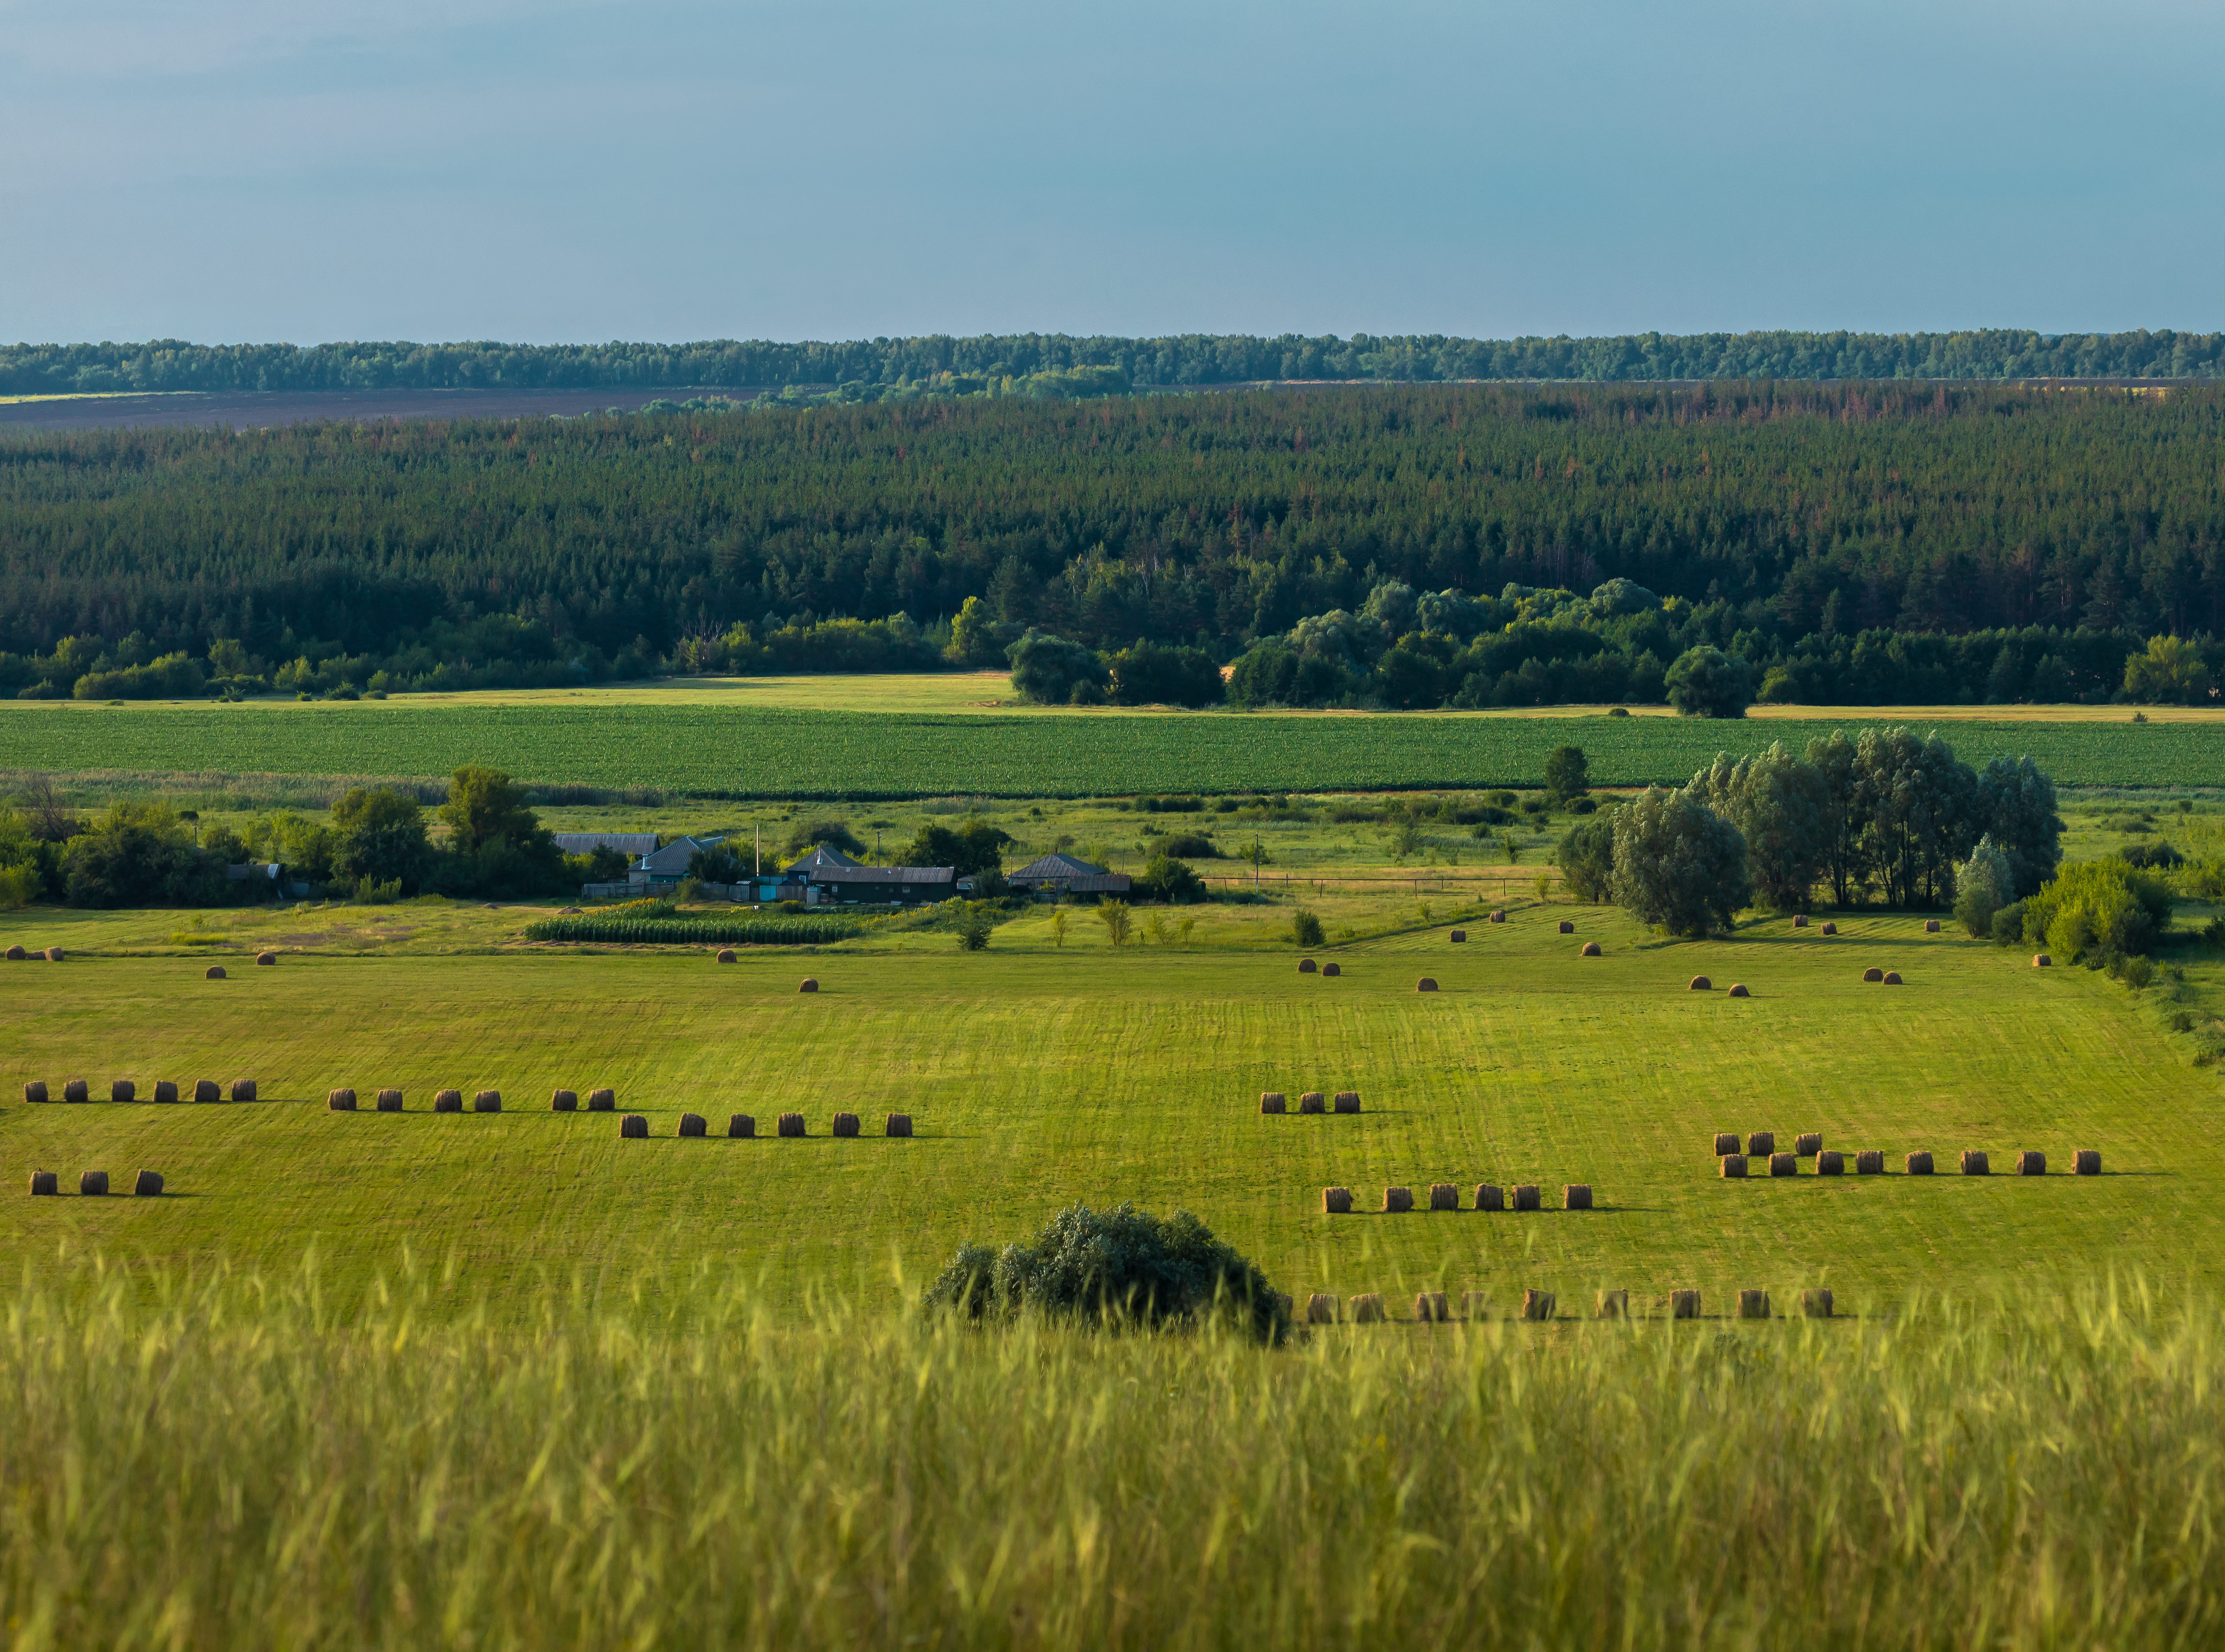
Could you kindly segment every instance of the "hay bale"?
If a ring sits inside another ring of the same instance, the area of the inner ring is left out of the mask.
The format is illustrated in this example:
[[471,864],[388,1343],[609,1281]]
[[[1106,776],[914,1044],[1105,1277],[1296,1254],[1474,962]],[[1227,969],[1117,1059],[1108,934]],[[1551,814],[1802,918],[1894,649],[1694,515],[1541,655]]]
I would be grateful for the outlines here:
[[1449,941],[1453,944],[1462,944],[1466,942],[1467,938],[1466,931],[1458,929],[1449,931]]
[[175,1081],[159,1080],[154,1085],[153,1101],[159,1104],[174,1104],[179,1099],[179,1089]]
[[134,1081],[127,1079],[117,1079],[111,1081],[111,1099],[112,1103],[130,1104],[136,1099],[136,1086]]
[[1855,1168],[1857,1175],[1884,1174],[1884,1153],[1880,1150],[1859,1150],[1855,1156]]
[[1588,1211],[1594,1208],[1592,1187],[1588,1184],[1565,1184],[1563,1187],[1563,1211]]
[[1924,934],[1937,934],[1941,932],[1941,924],[1938,919],[1930,919],[1925,921],[1924,927]]
[[48,1087],[44,1080],[26,1081],[24,1087],[24,1098],[27,1104],[43,1104],[48,1101]]
[[1448,1323],[1451,1318],[1446,1293],[1424,1291],[1417,1294],[1414,1307],[1416,1320],[1424,1323]]
[[1812,1157],[1821,1151],[1822,1138],[1820,1132],[1797,1133],[1793,1150],[1797,1156]]
[[1548,1321],[1555,1316],[1556,1299],[1552,1293],[1532,1288],[1525,1290],[1520,1318],[1526,1321]]
[[1321,1114],[1326,1112],[1326,1099],[1322,1092],[1309,1092],[1301,1093],[1298,1110],[1301,1114]]
[[228,978],[225,968],[220,965],[212,965],[206,970],[204,978],[207,980],[223,980]]
[[903,1113],[891,1113],[886,1116],[884,1133],[886,1136],[897,1138],[910,1138],[913,1135],[913,1121],[910,1115]]
[[552,1092],[551,1111],[566,1112],[576,1111],[578,1108],[578,1096],[573,1090],[558,1088]]
[[1436,1183],[1431,1185],[1429,1194],[1429,1208],[1432,1212],[1442,1211],[1457,1211],[1459,1207],[1459,1193],[1456,1184]]
[[1772,1178],[1795,1177],[1797,1174],[1797,1156],[1791,1153],[1772,1153],[1769,1157],[1769,1174]]
[[693,1112],[683,1112],[678,1124],[677,1136],[683,1138],[702,1138],[707,1136],[707,1121],[701,1116]]
[[1536,1185],[1524,1184],[1512,1187],[1512,1209],[1516,1212],[1535,1212],[1541,1209],[1539,1188]]
[[1462,1293],[1462,1318],[1472,1322],[1487,1320],[1489,1316],[1489,1294],[1486,1292],[1471,1290]]
[[2033,956],[2032,962],[2033,967],[2038,968],[2051,967],[2052,963],[2051,956],[2045,953],[2039,953]]
[[1769,1294],[1766,1290],[1745,1289],[1739,1293],[1738,1317],[1742,1320],[1766,1320],[1772,1317]]
[[2044,1176],[2046,1173],[2046,1159],[2044,1152],[2034,1150],[2022,1150],[2018,1155],[2014,1174],[2019,1176]]
[[1727,991],[1727,997],[1730,998],[1750,998],[1749,991],[1744,984],[1735,983]]
[[1602,1289],[1597,1293],[1595,1302],[1595,1318],[1601,1320],[1617,1320],[1628,1318],[1628,1292],[1624,1289]]
[[1701,1293],[1696,1289],[1677,1289],[1670,1293],[1670,1317],[1675,1320],[1697,1319],[1700,1315],[1701,1303]]
[[162,1195],[164,1188],[164,1179],[159,1172],[143,1168],[136,1171],[132,1193],[136,1197],[155,1197]]
[[1877,984],[1882,982],[1885,972],[1875,965],[1865,969],[1861,978],[1866,984]]
[[1838,933],[1835,921],[1827,921],[1821,926],[1820,933],[1824,935],[1835,935]]
[[612,1089],[605,1087],[592,1090],[588,1098],[588,1111],[608,1111],[615,1110],[615,1094]]
[[1748,1137],[1746,1150],[1749,1155],[1754,1156],[1765,1156],[1774,1151],[1774,1131],[1763,1130],[1751,1133]]
[[399,1088],[382,1088],[377,1092],[376,1105],[379,1112],[400,1112],[403,1111],[403,1093]]
[[1843,1154],[1838,1150],[1819,1150],[1816,1155],[1816,1174],[1819,1175],[1834,1176],[1842,1175],[1844,1169]]
[[1333,961],[1323,965],[1320,972],[1323,978],[1341,978],[1341,965]]
[[1385,1320],[1380,1294],[1368,1293],[1353,1296],[1350,1301],[1350,1318],[1353,1323],[1380,1323]]
[[79,1191],[81,1196],[94,1197],[106,1196],[109,1191],[109,1177],[105,1170],[86,1170],[81,1174]]
[[1352,1194],[1347,1187],[1339,1186],[1324,1187],[1322,1192],[1322,1211],[1324,1214],[1347,1214],[1352,1212]]
[[1493,911],[1488,915],[1487,921],[1495,924],[1502,924],[1507,921],[1507,914],[1502,909]]
[[1905,1174],[1911,1175],[1931,1175],[1934,1172],[1933,1155],[1930,1152],[1918,1150],[1906,1154],[1905,1160]]
[[807,1134],[804,1116],[798,1112],[783,1112],[778,1116],[777,1130],[778,1136],[784,1138],[794,1137],[798,1138],[804,1137]]
[[1791,921],[1791,927],[1797,929],[1809,927],[1810,921],[1808,916],[1804,915],[1795,915]]
[[357,1093],[352,1088],[336,1088],[328,1092],[327,1105],[329,1111],[357,1111]]
[[502,1098],[499,1091],[483,1090],[475,1093],[473,1103],[473,1111],[480,1113],[497,1113],[501,1111]]
[[859,1134],[859,1117],[853,1112],[837,1112],[833,1117],[832,1134],[835,1138],[855,1139]]
[[1748,1162],[1745,1155],[1734,1153],[1719,1155],[1719,1174],[1721,1179],[1744,1179],[1747,1174]]
[[2101,1174],[2101,1155],[2098,1149],[2078,1149],[2076,1154],[2074,1162],[2074,1174],[2081,1176],[2097,1176]]
[[1262,1114],[1281,1115],[1285,1113],[1287,1098],[1285,1092],[1269,1092],[1261,1093],[1258,1110]]
[[1312,958],[1303,958],[1298,962],[1297,973],[1315,973],[1318,966]]
[[56,963],[64,961],[65,956],[63,949],[58,946],[48,946],[44,951],[44,958],[46,961]]
[[730,1116],[727,1135],[730,1138],[743,1139],[754,1139],[756,1133],[754,1116],[738,1113]]
[[1828,1319],[1833,1317],[1834,1301],[1833,1292],[1829,1288],[1811,1288],[1803,1290],[1802,1297],[1802,1311],[1804,1317],[1814,1319]]
[[1355,1091],[1341,1091],[1335,1094],[1332,1111],[1338,1114],[1358,1114],[1361,1110],[1360,1094]]
[[816,993],[820,989],[816,978],[805,978],[799,986],[799,992],[807,994]]
[[67,1103],[86,1103],[89,1099],[89,1086],[84,1079],[71,1079],[66,1080],[64,1086],[64,1100]]
[[436,1113],[460,1113],[463,1109],[463,1099],[460,1090],[444,1089],[436,1092],[433,1111]]
[[59,1180],[57,1173],[48,1171],[34,1171],[29,1177],[29,1196],[59,1196]]
[[1580,949],[1580,957],[1594,958],[1602,955],[1600,944],[1594,940],[1586,940]]
[[1575,931],[1575,927],[1572,921],[1563,920],[1558,922],[1557,932],[1562,934],[1573,934]]
[[1438,991],[1438,984],[1434,978],[1423,977],[1417,981],[1417,991],[1422,993],[1433,993]]
[[275,952],[264,951],[257,953],[255,959],[256,965],[263,966],[274,966],[278,960]]
[[1883,975],[1882,984],[1890,985],[1904,985],[1903,978],[1898,972],[1888,971]]
[[1486,1183],[1476,1186],[1472,1209],[1480,1212],[1502,1212],[1506,1207],[1504,1189],[1496,1185]]
[[1960,1155],[1960,1172],[1966,1176],[1983,1176],[1990,1174],[1987,1154],[1984,1150],[1965,1149]]
[[646,1139],[650,1133],[647,1121],[644,1116],[630,1114],[621,1117],[621,1139]]
[[20,945],[11,945],[6,949],[5,957],[8,961],[25,961],[27,958],[26,950]]
[[1382,1213],[1410,1213],[1413,1208],[1413,1198],[1410,1188],[1406,1187],[1385,1187],[1381,1208]]
[[252,1079],[234,1079],[230,1086],[230,1099],[235,1103],[254,1103],[257,1098],[257,1081]]
[[1714,1145],[1711,1151],[1717,1156],[1739,1153],[1740,1149],[1740,1138],[1735,1132],[1716,1132],[1714,1136]]
[[1309,1294],[1304,1315],[1305,1322],[1311,1324],[1334,1324],[1338,1320],[1339,1300],[1330,1293],[1315,1292]]
[[219,1087],[214,1081],[203,1079],[194,1082],[194,1102],[200,1104],[212,1104],[219,1101],[221,1094]]
[[1695,975],[1689,982],[1687,990],[1694,991],[1708,991],[1712,990],[1712,984],[1710,978],[1704,975]]
[[721,948],[715,953],[715,961],[719,964],[733,964],[738,961],[737,954],[732,948]]

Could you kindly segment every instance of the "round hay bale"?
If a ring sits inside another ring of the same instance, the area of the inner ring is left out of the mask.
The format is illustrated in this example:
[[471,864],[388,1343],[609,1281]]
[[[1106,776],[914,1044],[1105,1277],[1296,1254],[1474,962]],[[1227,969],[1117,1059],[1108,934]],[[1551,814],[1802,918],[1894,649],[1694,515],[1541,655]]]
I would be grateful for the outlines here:
[[1877,984],[1882,982],[1885,972],[1875,965],[1865,969],[1861,978],[1866,984]]
[[737,954],[732,948],[721,948],[715,953],[715,961],[719,964],[733,964],[737,962]]
[[336,1088],[328,1092],[328,1111],[357,1111],[357,1093],[352,1088]]
[[1628,1318],[1628,1292],[1624,1289],[1602,1289],[1597,1293],[1595,1300],[1595,1318],[1601,1320],[1620,1320]]
[[235,1103],[254,1103],[257,1098],[257,1081],[253,1079],[234,1079],[230,1086],[230,1099]]
[[2014,1174],[2019,1176],[2044,1176],[2046,1173],[2046,1159],[2044,1152],[2034,1150],[2022,1150],[2018,1155]]
[[205,972],[205,980],[223,980],[228,978],[225,968],[220,965],[212,965]]
[[1385,1319],[1380,1294],[1374,1293],[1354,1295],[1350,1301],[1350,1316],[1353,1323],[1382,1323]]
[[1796,929],[1808,927],[1810,921],[1806,915],[1795,915],[1791,921],[1791,927]]
[[34,1171],[29,1177],[29,1196],[59,1196],[59,1180],[57,1173],[50,1171]]
[[1697,1319],[1700,1315],[1701,1293],[1696,1289],[1677,1289],[1670,1293],[1670,1317],[1675,1320]]
[[502,1107],[502,1097],[498,1090],[483,1090],[475,1093],[473,1103],[473,1111],[480,1113],[498,1113]]
[[1797,1174],[1797,1155],[1789,1152],[1773,1153],[1769,1155],[1769,1174],[1772,1178],[1795,1177]]
[[1828,1319],[1833,1317],[1834,1303],[1833,1292],[1829,1288],[1810,1288],[1803,1291],[1802,1311],[1804,1317],[1814,1319]]
[[1417,991],[1425,993],[1433,993],[1438,991],[1438,984],[1434,978],[1423,977],[1417,981]]
[[854,1112],[840,1111],[833,1116],[832,1133],[834,1137],[841,1139],[854,1139],[859,1136],[859,1119]]
[[1904,985],[1902,976],[1897,971],[1886,971],[1883,976],[1882,985]]
[[164,1187],[164,1178],[158,1171],[143,1168],[136,1172],[132,1193],[136,1197],[156,1197],[162,1193]]
[[1937,934],[1941,932],[1941,924],[1938,919],[1929,919],[1924,921],[1924,934]]
[[403,1093],[399,1088],[382,1088],[377,1094],[377,1110],[381,1112],[400,1112],[403,1111]]
[[1517,1212],[1537,1211],[1541,1209],[1539,1188],[1535,1185],[1524,1184],[1512,1187],[1512,1209]]
[[46,961],[55,963],[64,961],[65,956],[63,949],[58,946],[48,946],[44,951],[44,958]]
[[1586,940],[1580,949],[1580,956],[1587,958],[1595,958],[1602,955],[1600,945],[1594,940]]
[[2101,1174],[2101,1155],[2098,1149],[2081,1149],[2076,1151],[2074,1161],[2074,1174],[2081,1176],[2097,1176]]
[[27,1104],[46,1104],[48,1099],[48,1086],[45,1081],[34,1080],[24,1083],[24,1098]]
[[1410,1188],[1406,1187],[1385,1187],[1381,1208],[1383,1213],[1404,1213],[1412,1212],[1414,1202]]
[[1844,1170],[1844,1155],[1840,1150],[1821,1150],[1816,1155],[1816,1174],[1822,1176],[1841,1176]]
[[118,1079],[111,1081],[111,1099],[112,1103],[130,1104],[136,1099],[136,1086],[133,1080],[126,1079]]
[[1449,932],[1449,940],[1451,944],[1464,944],[1467,939],[1466,930],[1455,929]]
[[1572,921],[1562,920],[1558,922],[1557,932],[1562,934],[1571,934],[1575,933],[1575,927]]
[[1747,1174],[1748,1163],[1746,1156],[1734,1152],[1719,1155],[1719,1174],[1721,1179],[1745,1179]]
[[1990,1174],[1987,1153],[1982,1150],[1968,1149],[1962,1151],[1960,1156],[1961,1173],[1967,1176],[1985,1176]]
[[676,1135],[683,1138],[701,1138],[707,1136],[707,1121],[700,1115],[692,1112],[683,1112],[679,1122]]
[[1322,1114],[1326,1112],[1326,1100],[1322,1092],[1309,1092],[1301,1093],[1298,1110],[1301,1114]]
[[1588,1184],[1568,1184],[1563,1186],[1563,1211],[1588,1211],[1594,1208],[1592,1187]]
[[576,915],[580,914],[582,909],[575,906],[568,906],[559,909],[559,915]]
[[1704,975],[1695,975],[1688,983],[1688,990],[1695,991],[1706,991],[1713,990],[1710,978]]
[[1838,933],[1835,921],[1827,921],[1820,926],[1820,933],[1824,935],[1834,936]]
[[1285,1092],[1269,1092],[1261,1093],[1258,1111],[1264,1114],[1281,1115],[1285,1113],[1287,1098]]
[[1356,1114],[1361,1111],[1361,1101],[1360,1093],[1355,1091],[1341,1091],[1335,1094],[1333,1104],[1334,1112],[1339,1114]]
[[1797,1156],[1814,1157],[1822,1149],[1822,1137],[1820,1132],[1797,1134],[1793,1150]]
[[193,1098],[197,1104],[212,1104],[219,1102],[222,1097],[220,1088],[216,1082],[206,1079],[195,1081]]
[[738,1113],[730,1116],[727,1134],[730,1138],[745,1139],[753,1139],[756,1134],[754,1116]]
[[1556,1304],[1555,1295],[1550,1292],[1525,1288],[1520,1317],[1526,1321],[1547,1321],[1554,1318]]
[[1478,1212],[1502,1212],[1506,1207],[1504,1190],[1499,1186],[1486,1183],[1476,1186],[1472,1208]]
[[2052,961],[2051,955],[2044,953],[2033,955],[2032,961],[2032,967],[2042,968],[2051,966]]
[[1459,1192],[1456,1184],[1437,1183],[1430,1186],[1429,1207],[1430,1211],[1457,1211],[1459,1207]]
[[79,1191],[81,1196],[94,1197],[106,1196],[109,1191],[109,1177],[105,1170],[86,1170],[81,1174]]
[[276,953],[269,951],[257,953],[255,960],[256,965],[262,966],[275,966],[277,961]]
[[72,1079],[65,1081],[64,1089],[64,1101],[69,1103],[86,1103],[89,1099],[89,1088],[86,1081],[81,1079]]
[[460,1113],[463,1109],[463,1103],[460,1091],[454,1089],[444,1089],[436,1092],[433,1109],[435,1113]]
[[798,1138],[804,1137],[807,1134],[804,1116],[798,1112],[784,1112],[778,1116],[777,1136],[783,1138],[794,1137]]
[[1905,1160],[1905,1174],[1911,1175],[1931,1175],[1934,1172],[1934,1160],[1931,1152],[1920,1150],[1906,1154]]
[[1449,1323],[1450,1316],[1446,1293],[1424,1291],[1417,1294],[1414,1305],[1416,1320],[1423,1323]]
[[1727,991],[1727,997],[1733,998],[1750,998],[1750,991],[1743,983],[1734,983]]
[[1774,1136],[1772,1131],[1759,1131],[1749,1134],[1746,1150],[1750,1156],[1765,1156],[1774,1151]]
[[815,978],[805,978],[799,986],[798,992],[809,994],[818,992],[820,989],[818,982]]
[[1739,1294],[1738,1317],[1742,1320],[1766,1320],[1772,1317],[1769,1293],[1765,1290],[1741,1290]]
[[551,1111],[560,1112],[571,1112],[578,1110],[578,1096],[574,1091],[560,1088],[555,1090],[552,1094]]
[[1712,1153],[1718,1157],[1728,1154],[1735,1154],[1740,1152],[1740,1137],[1735,1132],[1717,1132],[1714,1134]]
[[1341,978],[1341,964],[1332,961],[1323,965],[1320,972],[1323,978]]
[[1322,1191],[1322,1212],[1326,1214],[1350,1214],[1352,1208],[1352,1196],[1348,1188],[1341,1186],[1324,1187]]
[[1859,1150],[1855,1156],[1855,1169],[1857,1175],[1884,1174],[1884,1153],[1880,1150]]
[[1307,1324],[1334,1324],[1338,1321],[1340,1301],[1333,1294],[1317,1292],[1309,1294],[1304,1316]]
[[1310,958],[1302,958],[1297,965],[1297,972],[1302,974],[1316,972],[1318,967],[1315,961]]
[[154,1085],[153,1099],[158,1104],[174,1104],[179,1099],[179,1088],[174,1081],[159,1080]]
[[28,955],[24,947],[18,944],[10,946],[6,949],[5,957],[8,961],[25,961]]
[[620,1118],[621,1130],[621,1139],[646,1139],[650,1133],[647,1120],[644,1116],[628,1114]]
[[1504,909],[1493,911],[1488,915],[1487,921],[1495,924],[1502,924],[1507,921],[1507,916]]
[[910,1115],[903,1113],[891,1113],[886,1116],[884,1135],[889,1137],[910,1139],[913,1135],[913,1120]]
[[591,1090],[588,1100],[588,1111],[611,1111],[615,1110],[615,1094],[612,1089],[605,1087]]

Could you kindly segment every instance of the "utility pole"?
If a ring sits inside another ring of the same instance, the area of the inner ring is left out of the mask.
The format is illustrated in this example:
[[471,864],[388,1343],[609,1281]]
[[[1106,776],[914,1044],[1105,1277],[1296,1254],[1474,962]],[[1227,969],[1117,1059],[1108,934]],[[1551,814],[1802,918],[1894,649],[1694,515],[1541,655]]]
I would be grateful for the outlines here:
[[762,877],[762,820],[753,823],[755,836],[754,869],[753,876]]
[[1258,835],[1255,831],[1255,838],[1253,856],[1255,889],[1255,894],[1258,892],[1260,878],[1260,858],[1259,851],[1260,846]]

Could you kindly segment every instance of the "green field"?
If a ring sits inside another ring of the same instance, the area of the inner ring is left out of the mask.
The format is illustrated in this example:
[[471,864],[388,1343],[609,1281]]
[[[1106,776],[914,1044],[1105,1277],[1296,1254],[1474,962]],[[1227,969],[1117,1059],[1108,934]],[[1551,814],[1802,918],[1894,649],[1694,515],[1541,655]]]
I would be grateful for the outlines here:
[[[1899,720],[1893,708],[1825,719],[1759,718],[1735,723],[1650,717],[1469,717],[1428,713],[1369,716],[872,713],[687,702],[556,699],[498,705],[380,703],[92,706],[73,702],[0,704],[0,770],[437,777],[468,763],[491,763],[529,782],[660,789],[732,798],[898,798],[957,794],[1056,797],[1176,791],[1397,789],[1540,784],[1546,755],[1564,740],[1586,749],[1597,785],[1680,782],[1722,750],[1737,753]],[[2145,725],[2006,718],[1947,723],[1944,733],[1965,762],[2029,754],[2063,786],[2187,786],[2225,775],[2225,718]]]

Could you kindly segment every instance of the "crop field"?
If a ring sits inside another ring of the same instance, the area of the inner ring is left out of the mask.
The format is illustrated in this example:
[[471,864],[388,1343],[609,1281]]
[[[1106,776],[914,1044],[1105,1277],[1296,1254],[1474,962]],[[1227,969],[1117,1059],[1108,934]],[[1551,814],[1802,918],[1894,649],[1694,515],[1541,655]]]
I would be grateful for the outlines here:
[[[98,706],[35,703],[0,706],[0,770],[435,777],[468,763],[491,763],[531,782],[643,787],[728,798],[906,798],[954,794],[1056,797],[1172,791],[1387,789],[1537,785],[1553,746],[1573,741],[1588,752],[1596,785],[1681,782],[1722,750],[1735,754],[1897,720],[1891,707],[1869,715],[1722,722],[1664,718],[1471,718],[1424,714],[1355,717],[1206,714],[1180,716],[863,713],[688,703],[583,703],[558,699],[529,703],[432,706],[386,703]],[[2225,774],[2225,719],[2133,724],[2005,718],[1948,724],[1946,736],[1966,762],[2028,753],[2064,786],[2179,787]]]

